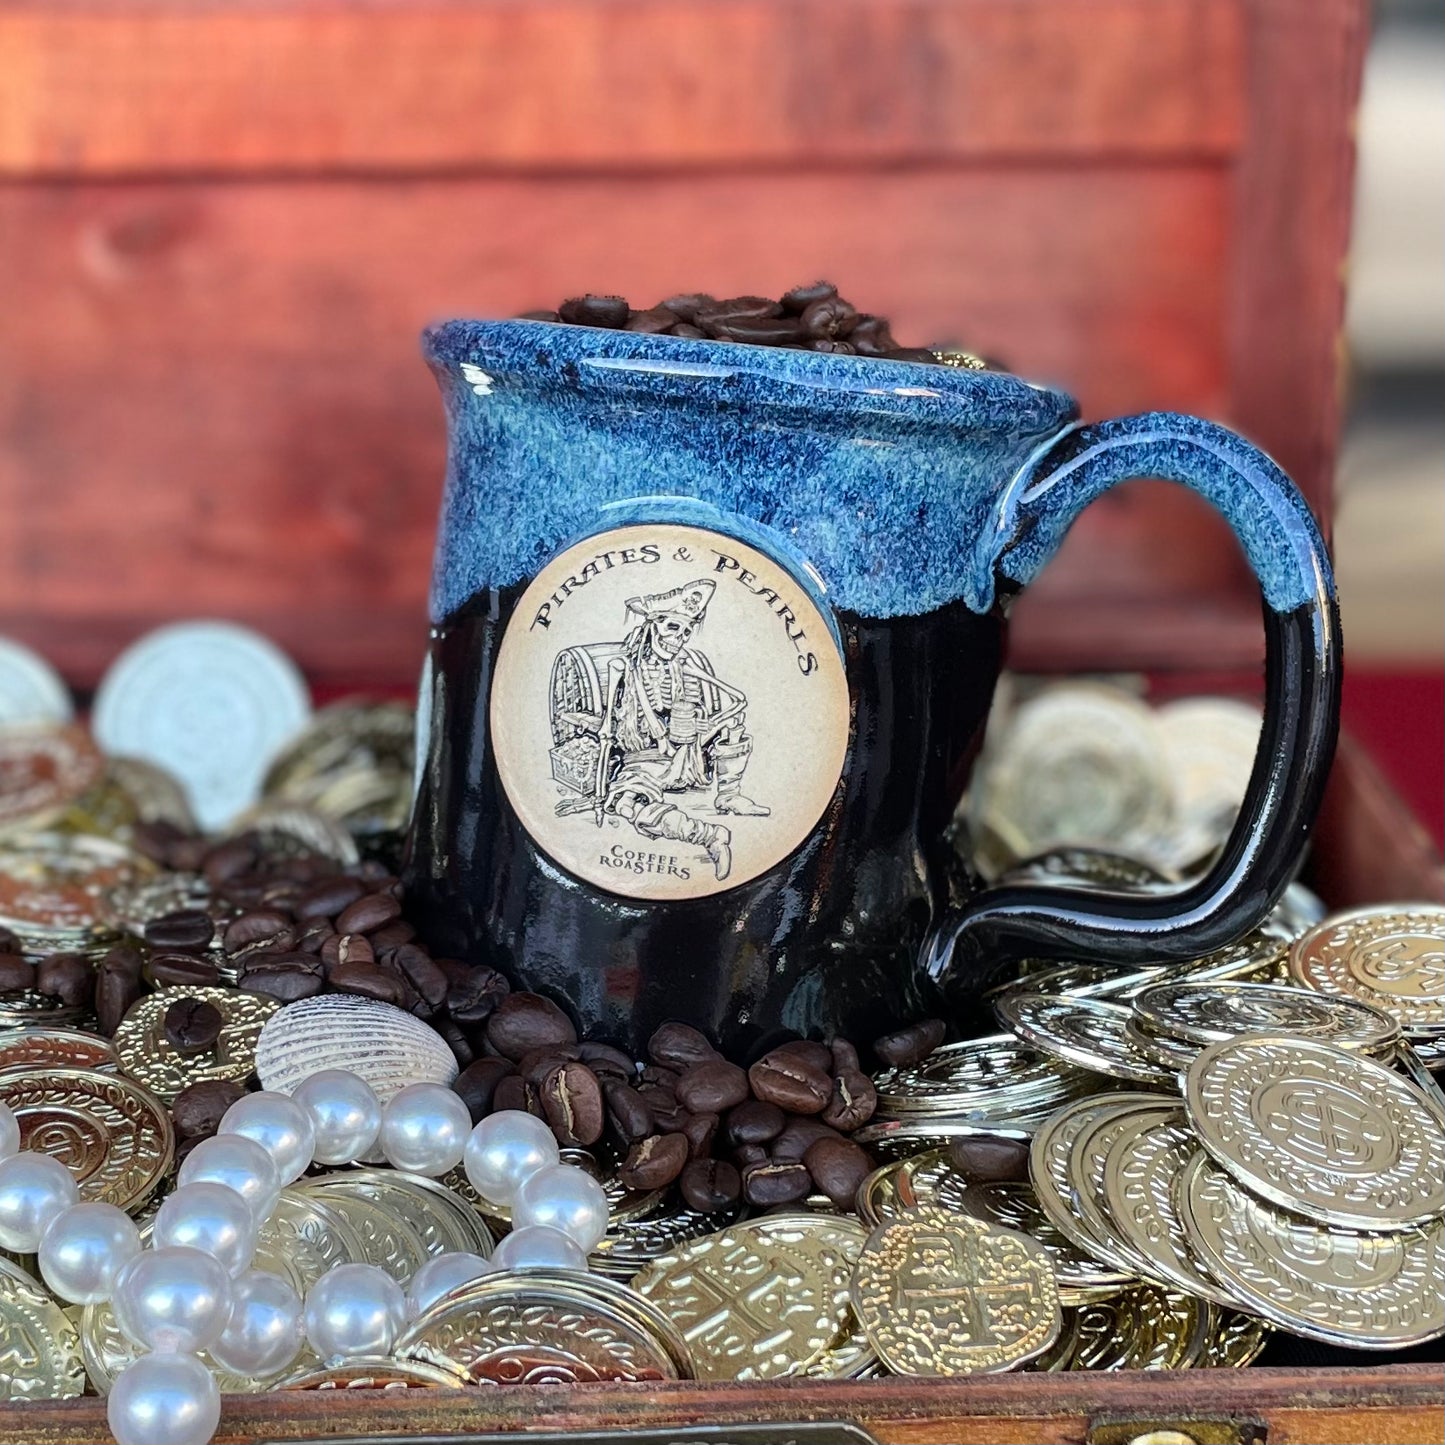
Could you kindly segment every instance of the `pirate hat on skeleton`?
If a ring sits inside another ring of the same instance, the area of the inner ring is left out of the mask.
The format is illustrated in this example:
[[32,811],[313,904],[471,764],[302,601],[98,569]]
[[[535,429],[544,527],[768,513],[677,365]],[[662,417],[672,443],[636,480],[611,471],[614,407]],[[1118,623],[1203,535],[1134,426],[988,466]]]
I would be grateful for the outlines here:
[[716,587],[716,583],[708,579],[699,579],[667,592],[628,599],[625,609],[649,621],[675,615],[695,624],[702,621]]

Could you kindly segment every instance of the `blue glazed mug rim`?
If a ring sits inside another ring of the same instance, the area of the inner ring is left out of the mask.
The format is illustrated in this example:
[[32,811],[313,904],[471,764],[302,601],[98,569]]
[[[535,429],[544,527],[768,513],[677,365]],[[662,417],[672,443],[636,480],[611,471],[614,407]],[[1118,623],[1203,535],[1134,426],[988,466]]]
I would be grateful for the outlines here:
[[963,429],[1002,429],[1014,434],[1051,434],[1079,417],[1078,404],[1069,393],[1006,373],[719,341],[681,338],[541,321],[453,319],[435,323],[421,334],[426,361],[448,386],[469,380],[473,386],[509,385],[583,393],[601,389],[614,397],[629,391],[649,400],[676,399],[805,412],[813,426],[821,415]]

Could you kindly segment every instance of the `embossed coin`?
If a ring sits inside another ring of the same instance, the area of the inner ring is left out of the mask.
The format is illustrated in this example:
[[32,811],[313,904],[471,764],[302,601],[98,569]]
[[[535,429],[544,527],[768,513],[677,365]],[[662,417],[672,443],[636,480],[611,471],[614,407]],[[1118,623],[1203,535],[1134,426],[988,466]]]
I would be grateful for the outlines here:
[[905,1171],[911,1160],[903,1159],[884,1164],[867,1175],[859,1186],[855,1202],[856,1213],[869,1229],[883,1223],[897,1219],[917,1201],[909,1193],[906,1197],[903,1192],[908,1186]]
[[1099,1000],[1021,993],[999,999],[994,1007],[1001,1021],[1033,1047],[1069,1063],[1104,1075],[1139,1083],[1173,1087],[1176,1080],[1170,1072],[1138,1052],[1126,1033],[1130,1013],[1127,1007]]
[[1148,1281],[1191,1293],[1227,1307],[1233,1298],[1218,1288],[1196,1263],[1179,1211],[1177,1198],[1179,1178],[1199,1146],[1180,1109],[1163,1118],[1148,1114],[1136,1115],[1116,1136],[1106,1155],[1103,1184],[1107,1218]]
[[46,832],[12,835],[0,842],[0,922],[18,934],[27,947],[37,952],[63,948],[82,948],[103,935],[101,920],[104,894],[115,886],[154,873],[153,865],[117,842],[97,837]]
[[361,1170],[336,1173],[316,1182],[314,1188],[329,1198],[339,1192],[370,1200],[401,1220],[421,1241],[429,1258],[448,1252],[466,1252],[490,1256],[494,1242],[489,1229],[473,1208],[444,1185],[425,1177],[392,1170]]
[[68,723],[73,715],[73,706],[69,690],[60,675],[42,656],[10,639],[0,637],[0,729],[28,723],[57,724]]
[[320,1199],[345,1220],[361,1243],[361,1256],[355,1261],[379,1266],[404,1287],[431,1255],[421,1234],[394,1208],[392,1199],[385,1205],[349,1186],[346,1174],[325,1177],[295,1186],[298,1192]]
[[729,1213],[708,1214],[680,1207],[670,1207],[638,1218],[610,1221],[607,1234],[589,1257],[590,1269],[628,1282],[654,1260],[697,1238],[717,1232],[732,1221]]
[[839,1340],[847,1321],[849,1277],[867,1236],[861,1226],[848,1219],[811,1214],[769,1215],[694,1241],[652,1263],[634,1279],[633,1288],[654,1302],[678,1326],[692,1353],[696,1377],[705,1380],[741,1380],[778,1378],[801,1372],[824,1350]]
[[952,1376],[1009,1369],[1044,1352],[1057,1340],[1062,1324],[1057,1288],[1046,1251],[1027,1235],[934,1208],[920,1208],[903,1219],[879,1226],[868,1238],[850,1285],[853,1309],[881,1360],[894,1373],[918,1376]]
[[20,1126],[21,1147],[61,1159],[76,1177],[82,1200],[109,1203],[128,1210],[148,1198],[170,1167],[175,1142],[169,1114],[158,1099],[123,1075],[86,1069],[52,1068],[41,1071],[13,1071],[0,1074],[0,1099],[14,1111]]
[[1273,1331],[1269,1324],[1257,1316],[1232,1309],[1216,1309],[1216,1321],[1205,1347],[1204,1357],[1199,1361],[1201,1366],[1215,1368],[1241,1368],[1253,1363],[1263,1351]]
[[4,1342],[0,1360],[0,1401],[23,1401],[76,1397],[83,1393],[86,1379],[79,1339],[71,1320],[44,1288],[17,1266],[0,1258],[0,1342]]
[[385,1358],[356,1360],[327,1368],[308,1368],[287,1376],[275,1388],[285,1390],[316,1391],[339,1390],[374,1390],[393,1392],[417,1389],[460,1388],[467,1382],[455,1371],[417,1361]]
[[1134,1014],[1141,1025],[1156,1036],[1164,1035],[1200,1046],[1246,1033],[1282,1033],[1309,1037],[1343,1048],[1374,1054],[1391,1048],[1401,1032],[1395,1019],[1377,1008],[1348,997],[1332,997],[1296,987],[1256,983],[1208,983],[1176,982],[1152,985],[1133,999]]
[[168,913],[191,909],[208,911],[214,907],[210,887],[202,875],[183,872],[166,872],[157,877],[142,879],[112,887],[105,894],[102,901],[102,917],[107,924],[119,931],[141,938],[147,923]]
[[1188,1368],[1203,1361],[1213,1323],[1214,1307],[1190,1295],[1149,1285],[1137,1285],[1108,1300],[1079,1309],[1079,1337],[1069,1368],[1076,1370],[1155,1370]]
[[680,1378],[676,1362],[660,1338],[646,1330],[632,1311],[600,1305],[598,1290],[580,1291],[574,1278],[538,1271],[490,1274],[447,1296],[420,1316],[397,1344],[394,1353],[402,1362],[420,1362],[452,1371],[473,1384],[572,1384],[605,1381],[660,1381]]
[[[183,990],[163,989],[142,999],[130,1009],[116,1031],[114,1041],[122,1070],[169,1104],[186,1086],[202,1080],[219,1079],[244,1081],[255,1069],[256,1046],[265,1023],[280,1007],[274,999],[220,987],[188,987]],[[167,1010],[180,996],[215,1005],[224,1019],[220,1034],[213,1048],[196,1054],[181,1054],[166,1038],[163,1019]]]
[[1048,1112],[1087,1086],[1083,1073],[1046,1056],[1007,1035],[993,1035],[942,1046],[917,1065],[886,1071],[875,1078],[879,1114],[883,1119],[952,1116],[998,1121],[1015,1116],[1029,1117]]
[[39,723],[0,726],[0,827],[16,824],[35,826],[71,804],[98,781],[103,771],[103,759],[83,728]]
[[1290,950],[1289,966],[1292,976],[1310,988],[1326,993],[1352,996],[1394,1015],[1407,1034],[1445,1031],[1445,907],[1424,903],[1358,909],[1332,916],[1296,940]]
[[76,1029],[57,1026],[24,1027],[0,1036],[0,1069],[26,1069],[77,1068],[114,1072],[118,1066],[117,1057],[110,1041],[101,1036]]
[[1162,1067],[1170,1070],[1176,1075],[1187,1068],[1197,1055],[1201,1045],[1186,1043],[1167,1035],[1154,1035],[1136,1014],[1125,1024],[1125,1035],[1131,1045],[1140,1053]]
[[807,1365],[797,1372],[795,1377],[818,1380],[855,1380],[875,1378],[886,1373],[865,1331],[850,1310],[844,1330],[838,1342],[826,1348]]
[[1245,1307],[1291,1333],[1351,1348],[1389,1349],[1418,1344],[1445,1334],[1445,1221],[1436,1220],[1426,1227],[1387,1234],[1366,1234],[1326,1228],[1275,1210],[1243,1189],[1199,1151],[1186,1168],[1180,1182],[1181,1213],[1192,1245],[1214,1277]]
[[1204,1048],[1186,1073],[1185,1100],[1190,1122],[1210,1155],[1244,1185],[1271,1202],[1320,1222],[1348,1228],[1395,1229],[1426,1221],[1445,1210],[1445,1125],[1410,1083],[1376,1061],[1325,1044],[1275,1035],[1245,1035]]
[[367,1261],[365,1245],[346,1218],[327,1201],[292,1185],[282,1190],[272,1211],[259,1231],[254,1267],[283,1275],[302,1295],[335,1265]]

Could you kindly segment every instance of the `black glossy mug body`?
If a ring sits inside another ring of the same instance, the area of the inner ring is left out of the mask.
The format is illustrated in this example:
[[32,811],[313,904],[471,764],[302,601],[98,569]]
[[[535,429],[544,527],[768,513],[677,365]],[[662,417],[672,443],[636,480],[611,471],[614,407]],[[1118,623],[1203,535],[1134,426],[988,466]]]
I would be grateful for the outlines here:
[[[973,999],[992,967],[1012,956],[1077,957],[1124,965],[1203,954],[1253,927],[1284,887],[1312,820],[1332,752],[1338,703],[1338,624],[1326,553],[1304,503],[1280,471],[1239,437],[1196,419],[1154,415],[1080,429],[1071,399],[1003,375],[533,323],[450,323],[427,334],[428,355],[447,402],[452,444],[432,595],[433,635],[421,693],[419,785],[406,869],[410,906],[435,952],[492,967],[565,1005],[588,1035],[637,1050],[662,1021],[690,1021],[739,1058],[788,1035],[873,1037],[909,1019],[945,1011],[961,1032],[984,1026]],[[1006,605],[1050,557],[1078,511],[1107,487],[1132,476],[1166,476],[1200,490],[1231,520],[1262,583],[1267,637],[1267,712],[1253,784],[1233,837],[1207,878],[1176,895],[1128,897],[1047,887],[983,890],[963,875],[942,837],[976,756],[1003,655]]]

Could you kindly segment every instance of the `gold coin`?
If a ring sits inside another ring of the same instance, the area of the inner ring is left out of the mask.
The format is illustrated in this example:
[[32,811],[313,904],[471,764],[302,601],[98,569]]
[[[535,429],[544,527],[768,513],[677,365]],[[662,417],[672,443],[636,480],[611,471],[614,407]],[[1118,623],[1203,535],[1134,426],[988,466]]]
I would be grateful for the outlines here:
[[367,1261],[364,1243],[345,1217],[324,1199],[290,1186],[282,1190],[275,1206],[259,1231],[253,1266],[286,1277],[302,1296],[335,1265]]
[[880,1226],[869,1236],[850,1285],[853,1309],[883,1363],[894,1373],[915,1376],[953,1376],[1010,1369],[1044,1352],[1057,1340],[1062,1324],[1054,1272],[1044,1248],[1025,1234],[938,1209],[921,1207],[902,1220]]
[[1159,1370],[1189,1368],[1203,1361],[1213,1323],[1213,1307],[1187,1294],[1149,1285],[1137,1285],[1106,1301],[1079,1309],[1079,1340],[1069,1368],[1096,1370]]
[[154,865],[111,839],[51,832],[11,836],[0,842],[0,922],[19,935],[28,948],[37,952],[84,947],[103,936],[103,896],[112,888],[155,872]]
[[418,1389],[461,1388],[467,1382],[457,1372],[414,1360],[388,1358],[355,1360],[327,1368],[306,1368],[287,1376],[272,1388],[283,1390],[319,1391],[336,1390],[373,1390],[396,1392]]
[[[187,987],[182,991],[163,989],[142,999],[130,1009],[116,1031],[114,1041],[122,1070],[169,1104],[186,1086],[202,1080],[246,1080],[254,1070],[256,1045],[264,1024],[281,1007],[275,999],[221,987]],[[216,1043],[210,1050],[194,1055],[181,1054],[166,1039],[163,1020],[168,1007],[182,996],[215,1005],[222,1015],[223,1025]]]
[[1059,997],[1038,993],[1018,993],[998,1000],[994,1008],[1000,1020],[1031,1046],[1066,1063],[1109,1077],[1152,1086],[1175,1087],[1175,1075],[1139,1052],[1126,1033],[1131,1011],[1123,1006],[1098,999]]
[[612,1282],[593,1278],[590,1289],[578,1289],[578,1277],[540,1271],[492,1273],[445,1297],[416,1320],[393,1350],[399,1362],[422,1362],[453,1372],[474,1384],[524,1384],[661,1381],[680,1378],[677,1364],[663,1340],[643,1326],[635,1312],[616,1303],[625,1288],[612,1283],[612,1304],[602,1304],[600,1287]]
[[0,1036],[0,1070],[22,1069],[79,1068],[114,1073],[118,1067],[117,1057],[110,1041],[102,1036],[77,1029],[58,1026],[31,1026]]
[[637,1218],[610,1222],[607,1234],[589,1257],[590,1269],[627,1282],[654,1260],[688,1242],[726,1227],[732,1221],[733,1213],[709,1214],[675,1206]]
[[0,1258],[0,1377],[0,1401],[27,1401],[75,1397],[83,1394],[86,1378],[79,1338],[72,1321],[43,1287],[17,1266]]
[[809,1214],[784,1214],[749,1221],[692,1242],[653,1262],[634,1279],[632,1287],[655,1303],[678,1326],[692,1354],[698,1380],[749,1380],[778,1378],[800,1373],[824,1350],[839,1341],[848,1319],[849,1277],[866,1237],[863,1228],[849,1219]]
[[338,1172],[311,1183],[328,1198],[340,1192],[371,1201],[401,1220],[420,1240],[428,1258],[449,1252],[466,1252],[490,1256],[494,1241],[486,1225],[472,1207],[436,1180],[399,1171],[370,1169]]
[[404,1288],[419,1268],[431,1257],[422,1236],[397,1212],[391,1199],[384,1204],[374,1198],[350,1189],[343,1175],[327,1177],[293,1186],[298,1193],[320,1199],[345,1220],[361,1243],[361,1253],[356,1261],[375,1265],[383,1269]]
[[6,724],[0,731],[0,828],[40,823],[75,800],[99,779],[104,762],[86,730],[79,725],[31,724]]
[[860,1380],[880,1377],[886,1372],[864,1329],[849,1309],[843,1332],[838,1341],[826,1348],[807,1365],[790,1377],[818,1380]]
[[868,1228],[900,1218],[915,1201],[910,1194],[906,1199],[901,1192],[907,1187],[906,1169],[911,1160],[903,1159],[884,1164],[865,1177],[859,1187],[855,1201],[856,1214]]
[[1349,1228],[1388,1230],[1426,1222],[1445,1211],[1445,1122],[1425,1103],[1418,1089],[1390,1069],[1366,1057],[1307,1039],[1259,1034],[1241,1036],[1204,1048],[1185,1077],[1185,1100],[1191,1125],[1212,1157],[1245,1186],[1275,1204],[1326,1224]]
[[1080,1307],[1064,1307],[1062,1311],[1062,1324],[1059,1336],[1051,1346],[1040,1355],[1025,1363],[1020,1369],[1027,1372],[1060,1372],[1069,1369],[1080,1340]]
[[1358,909],[1332,916],[1294,941],[1289,953],[1290,975],[1310,988],[1324,993],[1351,996],[1395,1016],[1406,1034],[1445,1032],[1445,908],[1432,904],[1412,904]]
[[1294,1334],[1355,1349],[1395,1349],[1422,1343],[1445,1334],[1445,1221],[1437,1219],[1425,1227],[1386,1234],[1369,1234],[1328,1228],[1287,1214],[1250,1195],[1199,1150],[1179,1181],[1181,1212],[1192,1248],[1237,1304]]
[[83,1201],[110,1203],[127,1210],[142,1205],[169,1171],[174,1151],[174,1134],[169,1114],[158,1099],[123,1075],[83,1069],[54,1068],[43,1071],[13,1071],[0,1074],[0,1100],[13,1109],[20,1126],[21,1147],[57,1158],[73,1172]]
[[1254,1315],[1227,1308],[1216,1309],[1216,1321],[1199,1364],[1212,1368],[1242,1368],[1254,1362],[1264,1350],[1273,1331],[1268,1323]]

